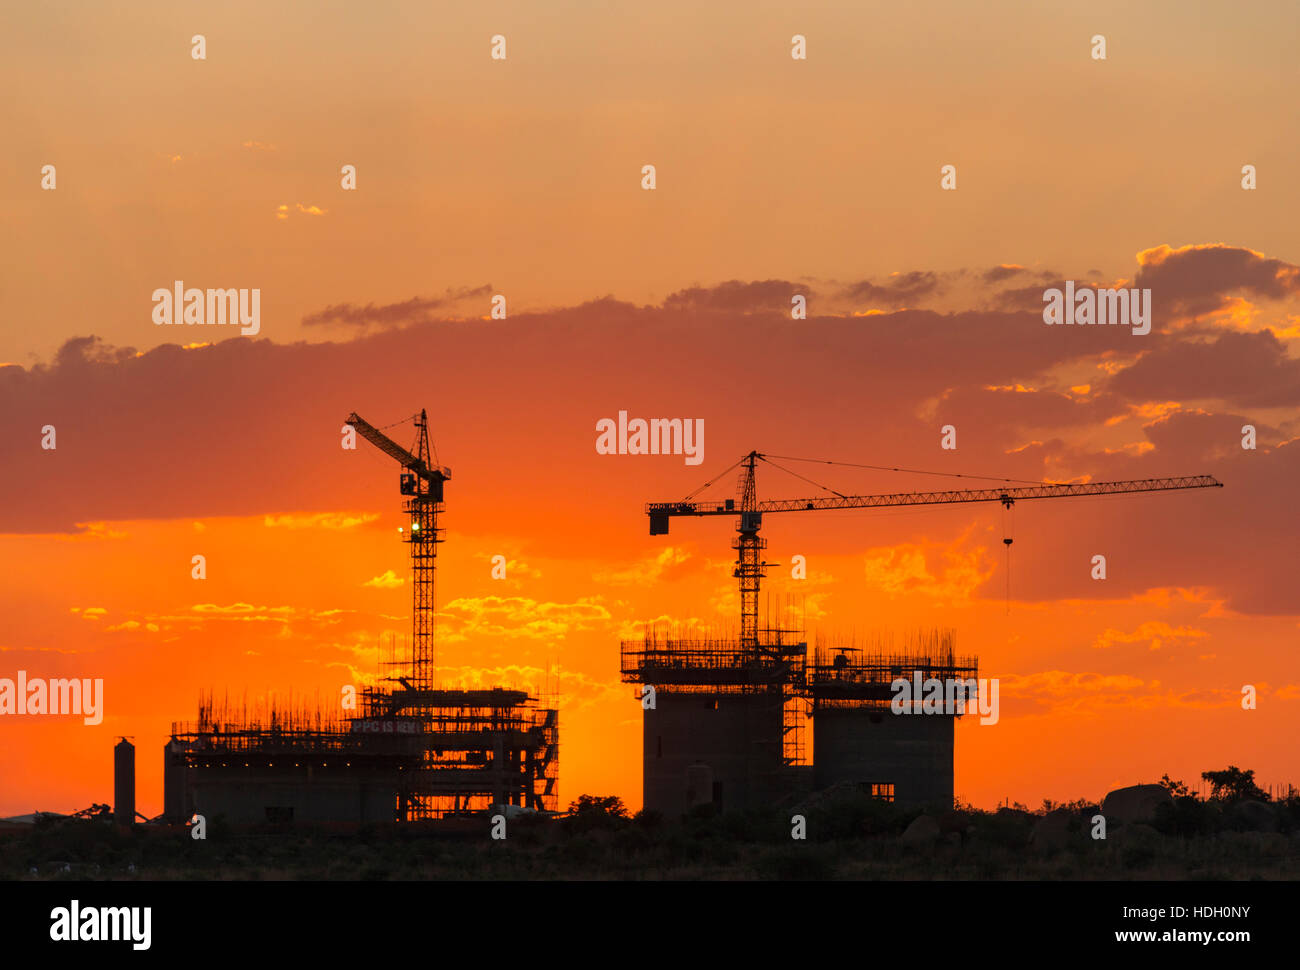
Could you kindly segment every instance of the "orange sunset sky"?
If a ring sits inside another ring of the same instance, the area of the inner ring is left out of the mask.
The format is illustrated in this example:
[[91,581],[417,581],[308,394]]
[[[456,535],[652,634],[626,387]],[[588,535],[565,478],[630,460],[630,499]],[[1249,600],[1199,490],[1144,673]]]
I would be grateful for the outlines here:
[[[674,520],[670,536],[649,537],[643,503],[683,498],[748,451],[1025,480],[1079,481],[1213,474],[1225,489],[1018,504],[1008,585],[1002,508],[982,505],[770,515],[764,523],[773,605],[794,602],[812,637],[848,637],[945,625],[1001,686],[998,725],[957,724],[956,792],[978,805],[1098,796],[1117,786],[1239,765],[1265,785],[1300,781],[1296,484],[1300,477],[1300,147],[1293,45],[1300,9],[1289,3],[1035,5],[997,1],[872,8],[846,3],[475,4],[39,4],[0,11],[5,148],[0,163],[0,676],[104,678],[105,719],[0,716],[0,816],[111,801],[111,749],[118,734],[136,739],[139,810],[160,813],[162,750],[171,722],[194,718],[199,691],[336,706],[341,687],[374,677],[381,639],[410,630],[410,594],[395,463],[368,446],[340,449],[342,420],[353,410],[381,427],[427,407],[439,460],[452,468],[437,579],[439,673],[446,684],[559,685],[562,802],[593,792],[640,804],[640,706],[618,676],[618,642],[653,620],[735,629],[730,519]],[[1152,290],[1153,329],[1044,326],[1042,292],[1065,281]],[[261,290],[261,330],[154,326],[151,294],[176,282]],[[618,414],[704,419],[704,458],[598,455],[595,424]],[[791,465],[843,493],[962,487],[955,478]],[[760,498],[818,495],[815,486],[760,466]],[[957,166],[957,191],[940,190],[940,166]],[[792,35],[806,35],[808,60],[790,58]],[[508,319],[489,318],[492,295],[506,296]],[[807,296],[808,319],[791,319],[792,295]],[[1257,166],[1258,189],[1242,190],[1242,166]],[[1107,60],[1090,57],[1092,35],[1107,37]],[[1107,556],[1108,579],[1089,577],[1095,554]],[[794,554],[808,559],[807,579],[789,578]],[[939,448],[945,424],[957,427],[957,450]],[[357,166],[357,190],[340,187],[344,164]],[[57,450],[41,449],[42,426],[57,427]],[[207,557],[208,579],[191,579],[193,555]],[[1240,707],[1245,684],[1258,688],[1258,709]],[[489,57],[494,34],[506,36],[506,60]],[[510,561],[506,580],[491,578],[492,556]],[[206,60],[190,57],[194,34],[206,36]],[[41,189],[43,165],[56,166],[57,188]],[[731,474],[707,494],[732,497]]]

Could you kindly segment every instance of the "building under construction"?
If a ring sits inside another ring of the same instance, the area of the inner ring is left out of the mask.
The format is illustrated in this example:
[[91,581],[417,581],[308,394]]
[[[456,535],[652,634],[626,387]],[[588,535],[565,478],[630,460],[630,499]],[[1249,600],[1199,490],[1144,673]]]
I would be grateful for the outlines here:
[[434,566],[437,546],[444,538],[438,522],[450,470],[437,465],[430,447],[425,412],[416,417],[417,440],[413,452],[403,448],[354,413],[346,421],[358,434],[403,465],[400,484],[407,521],[400,531],[411,552],[412,638],[402,656],[388,661],[389,673],[378,686],[359,691],[355,710],[330,714],[303,709],[271,708],[254,712],[201,698],[197,721],[175,725],[165,749],[164,814],[171,821],[184,821],[196,814],[237,823],[305,821],[380,822],[441,818],[508,806],[554,812],[558,803],[558,712],[525,691],[498,687],[472,690],[439,688],[434,679]]
[[837,650],[817,649],[814,663],[807,666],[805,686],[814,728],[814,785],[817,789],[848,783],[877,798],[909,804],[952,805],[954,793],[954,739],[956,719],[965,713],[965,704],[924,711],[921,696],[910,697],[905,704],[897,704],[895,686],[901,679],[909,684],[935,682],[962,688],[951,693],[975,700],[978,674],[976,658],[955,656],[955,633],[950,630],[935,630],[915,636],[906,652],[890,653],[842,648]]
[[[794,630],[762,630],[756,647],[739,640],[663,638],[653,634],[621,644],[623,680],[654,689],[643,705],[643,795],[645,807],[673,816],[705,803],[719,810],[744,810],[773,805],[813,790],[848,784],[876,798],[910,804],[951,804],[953,796],[954,723],[965,709],[922,716],[920,710],[893,711],[891,684],[899,679],[976,680],[976,660],[954,656],[952,631],[936,631],[916,637],[905,652],[866,654],[854,648],[816,648],[810,664],[807,645]],[[813,723],[813,764],[806,761],[802,725],[810,717]]]
[[[1210,476],[1069,484],[1023,483],[1028,486],[848,496],[777,464],[771,457],[752,451],[731,467],[740,469],[736,498],[702,500],[694,497],[717,478],[680,501],[647,504],[651,536],[668,534],[671,518],[724,516],[736,520],[734,576],[739,582],[740,636],[733,640],[661,637],[654,633],[620,644],[623,681],[636,684],[643,711],[643,791],[645,808],[675,815],[704,803],[725,810],[769,807],[807,790],[847,784],[883,800],[950,807],[953,801],[954,724],[966,705],[921,706],[918,697],[896,707],[894,687],[899,679],[920,685],[933,680],[960,686],[966,699],[975,700],[976,658],[956,656],[953,631],[922,632],[897,653],[879,641],[866,651],[850,647],[816,650],[810,664],[805,640],[791,631],[758,628],[759,584],[770,564],[761,560],[766,541],[759,536],[764,514],[998,501],[1007,511],[1022,500],[1149,492],[1222,486]],[[758,501],[755,471],[761,461],[820,488],[826,494],[803,498]],[[804,716],[813,719],[813,765],[805,764],[800,723]],[[816,459],[782,458],[819,464],[843,464]],[[1005,536],[1008,557],[1013,539]]]
[[196,813],[242,823],[301,821],[408,821],[484,811],[493,806],[513,805],[536,811],[555,810],[557,797],[558,737],[557,711],[540,709],[528,692],[498,688],[483,690],[433,690],[417,700],[397,692],[368,691],[360,717],[327,718],[316,712],[274,710],[252,714],[202,700],[197,722],[174,725],[165,753],[164,814],[170,820],[184,820]]
[[643,746],[644,805],[648,809],[676,815],[696,805],[710,803],[720,808],[745,808],[771,803],[797,787],[801,774],[803,717],[796,691],[803,680],[806,646],[781,630],[768,631],[759,649],[743,649],[737,642],[711,638],[675,639],[648,634],[644,639],[622,643],[622,672],[624,680],[653,688],[652,698],[645,699]]

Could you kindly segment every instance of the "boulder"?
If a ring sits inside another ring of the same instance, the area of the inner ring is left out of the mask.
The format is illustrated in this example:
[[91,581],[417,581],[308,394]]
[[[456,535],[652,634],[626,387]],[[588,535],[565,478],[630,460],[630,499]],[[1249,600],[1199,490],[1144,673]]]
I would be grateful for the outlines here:
[[1108,826],[1117,822],[1123,824],[1154,821],[1159,806],[1163,804],[1172,804],[1172,798],[1168,790],[1159,785],[1148,784],[1132,786],[1115,790],[1108,793],[1103,800],[1101,812],[1106,818]]
[[1082,822],[1077,814],[1066,809],[1058,809],[1047,814],[1036,822],[1030,835],[1030,842],[1036,849],[1051,850],[1063,848],[1071,842],[1079,841],[1082,837]]
[[1161,835],[1154,827],[1142,822],[1132,822],[1113,830],[1108,830],[1108,839],[1116,844],[1124,846],[1152,846],[1163,840]]
[[1278,824],[1276,812],[1271,804],[1255,800],[1243,800],[1235,805],[1232,810],[1233,816],[1240,822],[1246,830],[1258,832],[1273,832],[1277,830]]
[[914,845],[925,844],[932,844],[938,841],[940,836],[940,831],[938,823],[934,817],[927,815],[919,815],[906,829],[899,838],[901,842]]
[[963,836],[969,831],[971,823],[970,817],[964,813],[954,810],[950,810],[941,814],[937,819],[940,831],[946,835],[956,833]]

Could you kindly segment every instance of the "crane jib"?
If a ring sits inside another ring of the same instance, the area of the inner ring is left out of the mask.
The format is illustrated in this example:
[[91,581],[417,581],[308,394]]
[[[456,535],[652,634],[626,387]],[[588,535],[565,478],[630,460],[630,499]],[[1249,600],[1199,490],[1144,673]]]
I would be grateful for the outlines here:
[[449,467],[430,467],[425,461],[397,443],[353,412],[344,423],[352,426],[363,438],[398,462],[412,473],[427,481],[435,483],[450,479],[451,475]]
[[[1125,481],[1038,485],[1025,487],[893,493],[888,494],[767,500],[756,502],[751,511],[759,513],[881,507],[912,505],[968,503],[995,501],[1008,505],[1021,500],[1094,496],[1215,487],[1223,487],[1222,483],[1208,475]],[[721,502],[699,502],[685,501],[647,504],[646,511],[650,518],[651,535],[667,534],[669,517],[681,516],[741,515],[743,510],[731,498]]]
[[1021,500],[1125,494],[1223,486],[1209,475],[1105,482],[1062,484],[1039,483],[1026,486],[897,493],[853,496],[844,495],[806,478],[831,494],[823,497],[759,501],[754,474],[757,463],[768,458],[753,450],[738,463],[743,466],[737,488],[738,498],[721,501],[694,501],[689,497],[681,501],[647,504],[651,535],[667,535],[673,516],[738,516],[734,576],[739,580],[740,608],[740,642],[752,651],[760,651],[760,631],[758,625],[758,598],[767,563],[761,560],[761,551],[766,543],[759,535],[764,513],[779,512],[989,502],[998,501],[1008,508]]

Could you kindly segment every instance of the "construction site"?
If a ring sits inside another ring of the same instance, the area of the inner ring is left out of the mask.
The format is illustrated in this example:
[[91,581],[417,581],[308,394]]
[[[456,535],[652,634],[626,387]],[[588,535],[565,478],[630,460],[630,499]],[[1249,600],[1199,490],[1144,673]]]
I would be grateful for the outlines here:
[[[953,807],[955,725],[966,705],[922,712],[915,701],[899,710],[892,685],[897,681],[974,684],[978,676],[977,658],[957,655],[955,630],[925,630],[909,636],[900,650],[891,649],[892,636],[878,635],[870,646],[815,644],[811,660],[803,630],[759,625],[760,583],[770,565],[761,558],[767,541],[759,536],[764,513],[995,502],[1008,511],[1020,500],[1140,493],[1222,486],[1210,476],[1070,484],[1035,482],[1013,487],[848,496],[790,471],[828,494],[809,498],[758,500],[755,471],[759,461],[789,472],[766,455],[751,451],[728,470],[740,468],[736,497],[713,502],[694,498],[720,475],[681,501],[647,504],[651,535],[665,535],[673,517],[727,516],[736,519],[734,576],[739,586],[740,632],[739,638],[675,637],[648,630],[642,638],[621,642],[621,677],[635,688],[643,711],[643,797],[645,807],[674,817],[706,805],[714,811],[743,811],[788,804],[813,791],[848,785],[876,799],[907,805],[946,808]],[[812,759],[805,757],[804,724],[813,721]],[[1012,536],[1003,539],[1009,557]]]
[[357,691],[355,709],[332,712],[279,706],[252,711],[204,696],[195,722],[174,723],[164,754],[164,819],[184,823],[196,814],[237,824],[307,822],[400,822],[457,817],[487,812],[549,812],[558,807],[558,710],[527,691],[500,687],[470,690],[441,688],[436,682],[434,652],[434,581],[437,547],[445,538],[439,523],[450,469],[438,465],[429,443],[427,413],[415,416],[416,444],[408,451],[354,413],[345,421],[360,436],[401,465],[400,490],[404,497],[402,539],[409,546],[412,599],[411,638],[401,652],[394,648],[378,685]]

